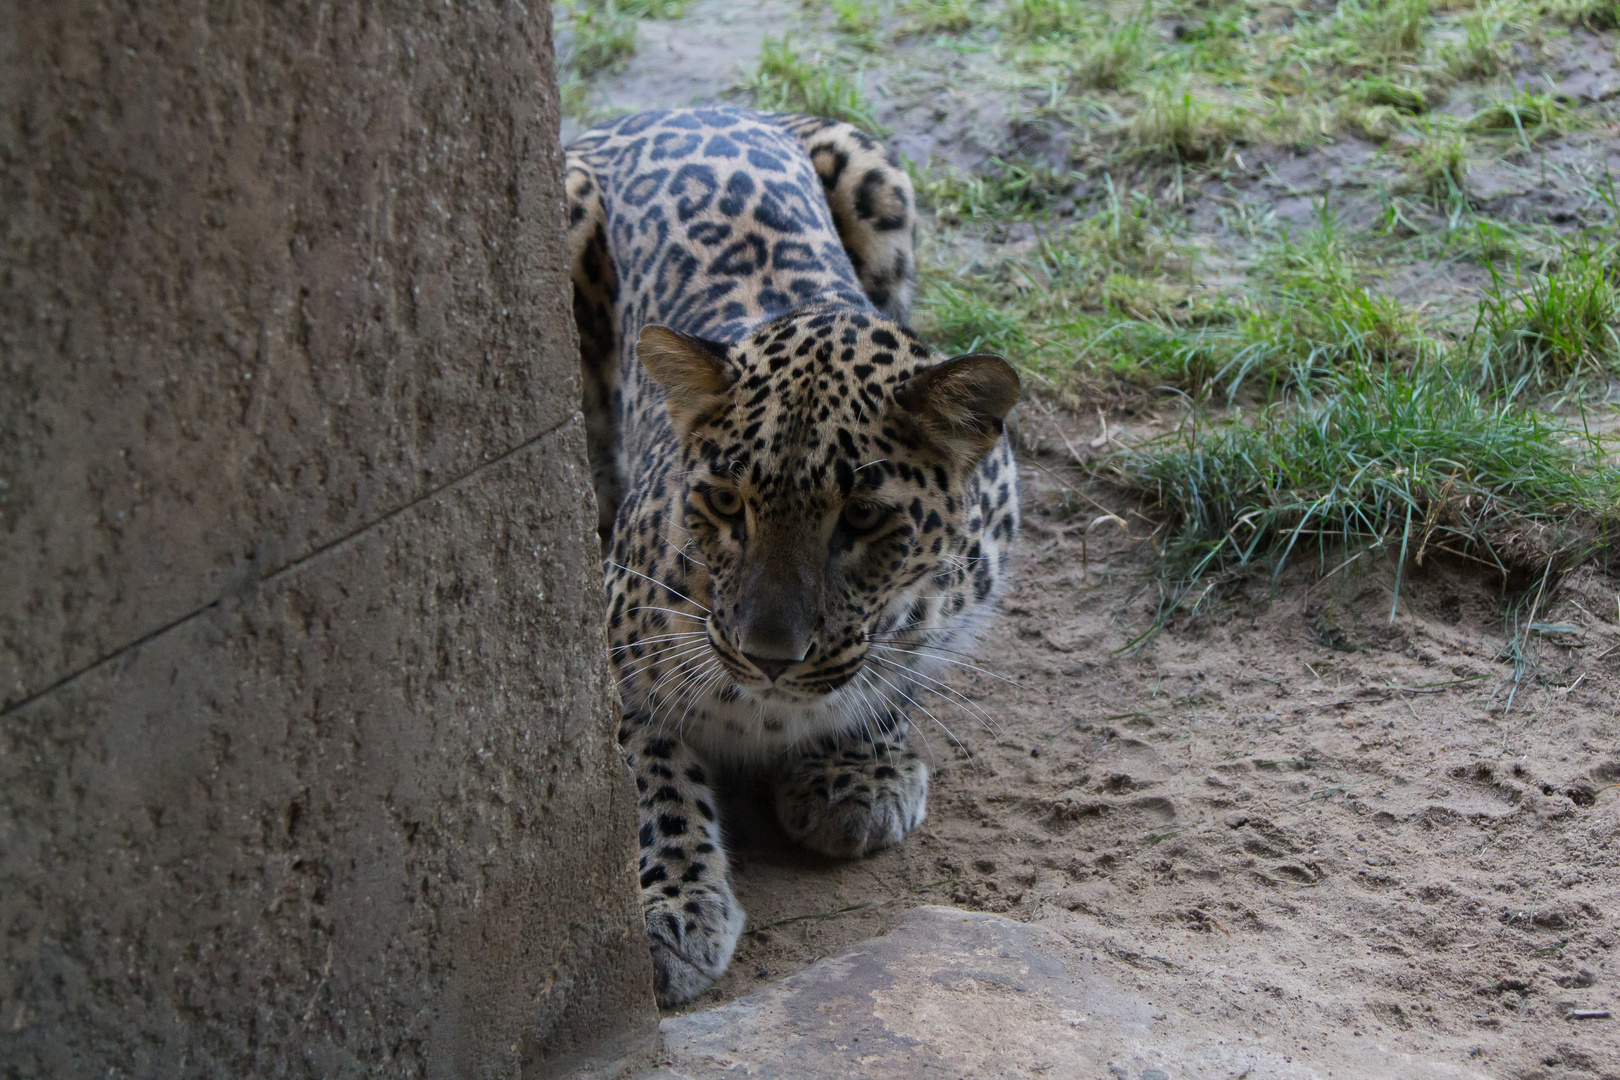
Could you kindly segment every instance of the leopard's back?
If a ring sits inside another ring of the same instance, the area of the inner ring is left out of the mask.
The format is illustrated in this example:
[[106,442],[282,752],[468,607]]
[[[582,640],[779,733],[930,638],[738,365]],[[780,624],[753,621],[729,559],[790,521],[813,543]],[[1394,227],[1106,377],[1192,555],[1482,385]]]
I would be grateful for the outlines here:
[[569,149],[570,165],[593,174],[600,198],[600,247],[584,259],[613,268],[618,285],[608,313],[613,335],[587,358],[586,384],[614,388],[598,397],[615,400],[605,407],[617,414],[598,425],[615,429],[613,459],[623,495],[633,489],[643,472],[657,467],[672,443],[661,394],[636,361],[633,344],[643,326],[656,323],[714,341],[736,342],[758,323],[822,296],[867,304],[850,257],[842,245],[816,169],[793,133],[748,109],[714,108],[639,113],[587,131]]
[[878,142],[851,125],[823,118],[714,107],[650,112],[620,118],[582,133],[567,149],[567,182],[576,318],[580,333],[584,402],[604,540],[618,507],[643,471],[656,467],[670,440],[660,394],[635,359],[633,345],[642,326],[657,323],[710,340],[735,342],[760,322],[819,298],[872,307],[898,321],[907,321],[914,288],[915,203],[909,178]]

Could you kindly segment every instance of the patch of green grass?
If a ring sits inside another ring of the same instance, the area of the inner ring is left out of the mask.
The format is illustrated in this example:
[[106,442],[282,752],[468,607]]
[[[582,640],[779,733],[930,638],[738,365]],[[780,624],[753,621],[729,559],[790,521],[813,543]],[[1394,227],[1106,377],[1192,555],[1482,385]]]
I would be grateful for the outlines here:
[[1272,284],[1274,294],[1287,300],[1280,306],[1290,310],[1290,320],[1304,318],[1303,326],[1310,328],[1310,312],[1318,312],[1323,318],[1354,328],[1354,334],[1317,333],[1316,341],[1355,339],[1363,344],[1333,359],[1333,365],[1415,358],[1415,328],[1402,307],[1388,296],[1369,290],[1364,279],[1365,271],[1329,205],[1322,206],[1317,225],[1296,237],[1285,235],[1263,259],[1259,270]]
[[1426,195],[1438,206],[1457,205],[1466,202],[1465,184],[1469,163],[1469,148],[1465,135],[1434,126],[1408,154],[1407,165],[1413,178]]
[[1071,385],[1075,376],[1098,373],[1154,384],[1152,376],[1133,377],[1145,362],[1134,358],[1166,335],[1139,319],[1188,320],[1199,308],[1184,247],[1171,232],[1175,220],[1138,192],[1121,199],[1111,194],[1104,211],[1076,223],[1058,225],[1047,236],[999,259],[977,264],[951,275],[925,263],[918,324],[931,339],[960,348],[975,340],[1005,342],[1009,358],[1039,380],[1056,387]]
[[598,73],[618,69],[635,53],[638,38],[635,18],[617,0],[590,0],[571,9],[572,42],[565,65],[580,77],[589,77]]
[[[1176,40],[1181,47],[1186,61],[1194,70],[1221,77],[1241,77],[1245,74],[1252,41],[1248,29],[1249,20],[1246,6],[1213,6],[1182,25]],[[1151,14],[1147,8],[1142,15]]]
[[1140,108],[1130,122],[1129,141],[1131,148],[1140,155],[1178,161],[1204,161],[1221,156],[1227,148],[1249,136],[1254,127],[1254,117],[1245,110],[1223,101],[1214,100],[1185,81],[1167,79],[1150,88]]
[[1338,119],[1364,138],[1378,142],[1385,141],[1407,128],[1407,114],[1387,105],[1353,106],[1339,110]]
[[913,181],[922,206],[935,212],[942,224],[953,225],[976,221],[1009,221],[1045,216],[1054,203],[1073,187],[1080,176],[1066,170],[1054,170],[1044,164],[1009,162],[993,158],[980,170],[971,172],[951,169],[942,169],[927,173],[913,170]]
[[598,113],[591,105],[588,80],[599,73],[620,70],[638,47],[637,19],[677,19],[684,16],[690,0],[578,0],[573,5],[556,5],[556,18],[567,21],[572,34],[560,66],[559,81],[562,114],[584,123],[597,119]]
[[876,51],[879,47],[877,33],[880,17],[879,9],[863,0],[832,0],[831,9],[834,15],[836,31],[850,44],[867,51]]
[[1182,319],[1167,318],[1162,310],[1151,319],[1151,328],[1114,329],[1111,336],[1117,345],[1137,349],[1139,370],[1132,373],[1130,359],[1116,348],[1109,367],[1122,377],[1148,385],[1170,385],[1200,396],[1215,391],[1230,400],[1246,385],[1305,386],[1347,367],[1395,362],[1409,364],[1434,358],[1441,351],[1435,340],[1426,336],[1411,312],[1394,300],[1367,287],[1362,270],[1330,212],[1325,209],[1319,224],[1296,238],[1285,234],[1264,251],[1240,294],[1190,305]]
[[1351,97],[1359,103],[1372,107],[1386,106],[1404,114],[1421,114],[1428,108],[1427,93],[1423,87],[1407,78],[1393,79],[1386,76],[1373,76],[1354,82],[1349,89]]
[[1535,6],[1541,14],[1568,25],[1579,25],[1594,31],[1613,30],[1620,27],[1620,3],[1615,0],[1543,0]]
[[877,122],[863,93],[859,79],[827,64],[819,54],[806,56],[796,50],[788,37],[765,37],[758,67],[748,86],[755,107],[770,111],[795,111],[847,121],[875,134],[886,134],[884,128]]
[[1047,88],[1057,82],[1071,91],[1103,90],[1127,91],[1149,66],[1157,63],[1184,73],[1188,66],[1169,52],[1155,52],[1154,43],[1159,36],[1155,28],[1153,3],[1145,2],[1130,16],[1096,3],[1043,0],[1023,5],[1013,4],[1003,11],[1001,20],[1003,56]]
[[1075,60],[1067,66],[1069,86],[1080,89],[1125,90],[1134,82],[1143,69],[1147,54],[1147,45],[1144,34],[1151,8],[1144,6],[1142,14],[1121,24],[1084,45]]
[[1303,100],[1285,100],[1263,100],[1261,109],[1251,116],[1243,109],[1236,110],[1241,123],[1241,137],[1235,141],[1287,146],[1302,150],[1309,150],[1331,142],[1342,126],[1342,117],[1338,108],[1332,103]]
[[1072,38],[1088,30],[1088,11],[1082,0],[1010,0],[1002,12],[1002,21],[1006,34],[1015,40],[1036,41]]
[[1422,51],[1429,20],[1428,0],[1345,0],[1337,6],[1336,26],[1331,30],[1353,48],[1357,58],[1364,63],[1386,68],[1393,61],[1412,59]]
[[1481,218],[1475,221],[1478,260],[1482,264],[1499,262],[1520,264],[1539,261],[1534,257],[1535,243],[1530,231],[1502,222]]
[[589,124],[594,118],[594,112],[591,105],[589,87],[586,81],[573,72],[566,69],[559,73],[559,87],[560,109],[562,116],[570,118],[584,125]]
[[1604,463],[1604,446],[1583,431],[1541,414],[1481,401],[1468,374],[1435,364],[1412,373],[1394,366],[1356,366],[1341,373],[1302,403],[1268,407],[1251,421],[1217,424],[1194,416],[1171,436],[1113,455],[1106,470],[1117,484],[1145,500],[1167,518],[1166,572],[1176,584],[1157,625],[1186,601],[1201,580],[1253,564],[1269,564],[1276,574],[1299,552],[1315,555],[1323,567],[1370,552],[1386,553],[1397,568],[1396,595],[1405,566],[1441,551],[1533,573],[1591,558],[1620,537],[1620,468]]
[[617,0],[617,5],[620,12],[631,17],[666,20],[678,19],[684,16],[691,0]]
[[1008,341],[1008,330],[987,330],[994,311],[1019,333],[1011,359],[1040,383],[1061,391],[1083,382],[1125,383],[1147,388],[1170,386],[1198,395],[1213,391],[1232,397],[1244,386],[1305,385],[1347,366],[1383,363],[1413,364],[1433,360],[1443,349],[1408,308],[1366,285],[1364,270],[1329,212],[1315,229],[1266,243],[1243,288],[1227,295],[1205,288],[1178,230],[1177,219],[1139,192],[1126,199],[1112,198],[1104,212],[1050,234],[1030,249],[944,280],[925,276],[920,328],[957,346],[974,335]]
[[963,34],[973,29],[986,19],[983,8],[977,0],[902,0],[897,9],[898,14],[905,20],[905,30],[917,34]]
[[1525,90],[1486,105],[1472,116],[1465,125],[1468,131],[1481,133],[1502,132],[1514,132],[1525,146],[1541,136],[1565,133],[1575,124],[1575,118],[1570,109],[1551,96]]
[[1133,274],[1161,274],[1188,278],[1192,267],[1180,233],[1182,226],[1173,213],[1140,190],[1121,194],[1110,179],[1105,179],[1106,201],[1101,211],[1078,223],[1068,238],[1046,245],[1057,272],[1057,281],[1074,280],[1080,268],[1097,259],[1112,271],[1124,270]]
[[1481,300],[1473,336],[1473,356],[1483,385],[1514,394],[1521,385],[1540,392],[1577,389],[1580,383],[1620,375],[1620,257],[1612,246],[1602,246],[1587,235],[1568,243],[1557,264],[1543,273],[1525,274],[1516,266],[1511,279],[1490,264],[1492,281]]
[[1384,362],[1409,363],[1434,356],[1440,351],[1436,341],[1425,336],[1404,306],[1356,283],[1337,288],[1277,287],[1232,303],[1230,323],[1185,329],[1159,347],[1159,374],[1176,376],[1172,383],[1196,394],[1218,392],[1231,401],[1245,385],[1258,384],[1264,387],[1309,386],[1347,367]]
[[1443,54],[1443,62],[1448,74],[1457,79],[1483,79],[1493,77],[1506,69],[1511,59],[1511,37],[1513,8],[1509,4],[1497,2],[1483,5],[1463,17],[1461,24],[1464,34],[1463,40],[1447,47]]
[[922,313],[927,322],[931,339],[941,348],[953,353],[994,352],[1010,358],[1022,357],[1027,351],[1030,343],[1018,311],[959,281],[944,281],[927,290],[922,299]]

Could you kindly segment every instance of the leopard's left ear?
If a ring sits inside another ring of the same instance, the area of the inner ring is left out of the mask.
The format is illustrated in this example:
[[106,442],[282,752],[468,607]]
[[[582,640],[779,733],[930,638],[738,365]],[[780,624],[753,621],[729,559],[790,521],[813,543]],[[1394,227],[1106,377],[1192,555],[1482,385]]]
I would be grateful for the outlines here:
[[904,414],[921,428],[926,439],[965,465],[974,465],[988,452],[1003,433],[1003,421],[1020,396],[1020,377],[1005,359],[995,354],[970,354],[952,358],[914,374],[896,390],[895,401]]
[[685,438],[702,415],[720,404],[736,379],[727,362],[728,346],[683,333],[662,325],[651,324],[643,327],[636,345],[637,356],[650,375],[665,391],[667,408],[679,436]]

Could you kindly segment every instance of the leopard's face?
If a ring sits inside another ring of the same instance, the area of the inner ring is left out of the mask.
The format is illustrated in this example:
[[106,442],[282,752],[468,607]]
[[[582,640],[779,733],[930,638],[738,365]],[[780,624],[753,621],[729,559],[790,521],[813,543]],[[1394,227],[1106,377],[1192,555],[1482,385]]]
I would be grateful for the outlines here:
[[934,583],[962,558],[968,480],[1001,433],[1001,420],[1017,396],[1017,375],[998,357],[976,356],[947,361],[897,325],[860,312],[806,312],[776,320],[740,345],[722,347],[655,328],[641,340],[642,359],[666,387],[685,467],[681,513],[692,555],[703,565],[708,587],[707,643],[741,699],[783,704],[819,701],[851,682],[907,613],[937,608],[919,601],[944,587]]
[[[712,458],[701,454],[685,499],[685,524],[708,568],[710,612],[706,627],[710,645],[738,687],[763,700],[800,701],[817,699],[845,685],[863,666],[874,633],[900,597],[939,568],[945,543],[961,531],[960,481],[929,455],[889,454],[874,449],[883,432],[875,423],[867,430],[846,425],[839,428],[863,451],[864,461],[840,460],[828,466],[810,446],[772,452],[768,446],[755,454],[732,442]],[[888,467],[898,456],[925,459],[902,469]]]

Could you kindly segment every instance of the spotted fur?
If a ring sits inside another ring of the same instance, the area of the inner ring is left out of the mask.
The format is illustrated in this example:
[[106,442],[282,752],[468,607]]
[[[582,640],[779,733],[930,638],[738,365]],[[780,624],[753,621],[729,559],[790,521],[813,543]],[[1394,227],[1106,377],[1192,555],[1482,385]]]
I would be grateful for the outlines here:
[[848,125],[812,118],[715,107],[636,114],[587,131],[568,148],[567,194],[592,462],[599,500],[618,513],[603,523],[611,644],[626,717],[619,737],[640,792],[642,890],[659,999],[665,1006],[693,998],[725,969],[745,918],[734,897],[709,774],[717,763],[752,763],[769,771],[781,826],[800,844],[832,856],[857,857],[899,841],[925,817],[928,770],[907,743],[925,692],[949,697],[939,669],[971,638],[1002,586],[1018,518],[1017,474],[1002,421],[1018,396],[1018,378],[999,356],[943,357],[905,327],[914,286],[915,209],[910,181],[874,140]]

